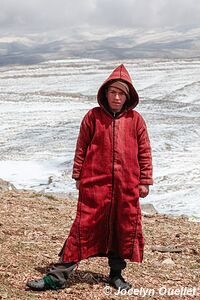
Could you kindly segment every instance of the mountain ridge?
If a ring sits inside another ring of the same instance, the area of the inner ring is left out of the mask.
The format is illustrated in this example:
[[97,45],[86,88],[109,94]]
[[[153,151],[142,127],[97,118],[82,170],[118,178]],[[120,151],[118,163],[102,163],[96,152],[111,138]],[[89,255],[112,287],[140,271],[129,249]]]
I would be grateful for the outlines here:
[[0,38],[0,66],[12,64],[33,64],[54,59],[60,59],[72,57],[101,59],[104,60],[116,59],[155,58],[198,58],[200,51],[200,28],[192,28],[194,29],[180,30],[165,29],[147,31],[139,29],[115,31],[111,34],[109,33],[81,32],[71,32],[66,34],[56,35],[49,36],[39,35],[29,35],[4,37]]

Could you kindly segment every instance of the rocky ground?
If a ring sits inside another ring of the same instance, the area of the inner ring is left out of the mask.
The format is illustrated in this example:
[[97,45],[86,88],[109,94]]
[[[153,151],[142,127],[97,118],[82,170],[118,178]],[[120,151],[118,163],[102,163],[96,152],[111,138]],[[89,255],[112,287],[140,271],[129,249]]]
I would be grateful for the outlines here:
[[200,222],[190,222],[186,217],[172,217],[164,215],[143,215],[143,227],[146,243],[143,264],[129,263],[124,273],[124,277],[132,283],[133,288],[128,295],[117,295],[116,291],[107,285],[107,275],[109,271],[106,258],[93,258],[81,262],[77,271],[71,277],[65,290],[56,291],[33,292],[25,288],[26,280],[33,278],[40,278],[53,262],[57,262],[57,255],[68,233],[76,212],[76,200],[67,200],[51,195],[44,195],[29,191],[21,191],[10,188],[9,192],[0,190],[0,299],[26,300],[37,299],[99,299],[103,300],[110,299],[159,299],[200,299]]

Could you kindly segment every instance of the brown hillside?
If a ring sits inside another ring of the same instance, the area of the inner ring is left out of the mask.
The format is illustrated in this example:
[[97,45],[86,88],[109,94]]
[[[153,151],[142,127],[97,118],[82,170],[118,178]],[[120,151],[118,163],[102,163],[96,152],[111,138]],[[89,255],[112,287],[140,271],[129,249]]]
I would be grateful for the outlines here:
[[[57,260],[57,255],[67,235],[76,212],[76,201],[58,198],[54,196],[44,195],[29,191],[17,191],[4,192],[0,193],[0,299],[15,299],[23,300],[40,299],[44,300],[49,299],[130,299],[200,299],[200,223],[192,222],[182,216],[178,218],[161,215],[149,217],[143,217],[143,227],[146,243],[143,264],[129,263],[123,277],[130,281],[134,288],[129,298],[125,295],[117,296],[115,290],[107,287],[107,275],[109,271],[106,258],[93,258],[81,262],[77,271],[71,277],[65,290],[56,291],[33,292],[25,288],[26,279],[40,278],[51,264]],[[170,246],[175,253],[152,251],[152,246]],[[146,297],[142,289],[145,289]]]

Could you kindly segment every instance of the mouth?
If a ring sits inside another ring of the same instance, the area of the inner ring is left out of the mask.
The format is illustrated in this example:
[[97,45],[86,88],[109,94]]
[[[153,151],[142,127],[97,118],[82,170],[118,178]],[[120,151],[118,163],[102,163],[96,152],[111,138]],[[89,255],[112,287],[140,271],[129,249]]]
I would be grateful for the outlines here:
[[121,103],[119,102],[113,102],[114,105],[121,105]]

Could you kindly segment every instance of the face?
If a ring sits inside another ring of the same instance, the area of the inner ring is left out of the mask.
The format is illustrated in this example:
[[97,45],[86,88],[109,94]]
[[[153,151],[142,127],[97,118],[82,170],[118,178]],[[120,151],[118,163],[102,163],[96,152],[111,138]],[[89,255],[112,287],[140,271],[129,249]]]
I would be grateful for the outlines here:
[[114,112],[119,112],[122,108],[126,100],[126,95],[123,91],[119,89],[114,87],[109,87],[111,88],[108,88],[107,94],[106,94],[108,102],[110,109]]

